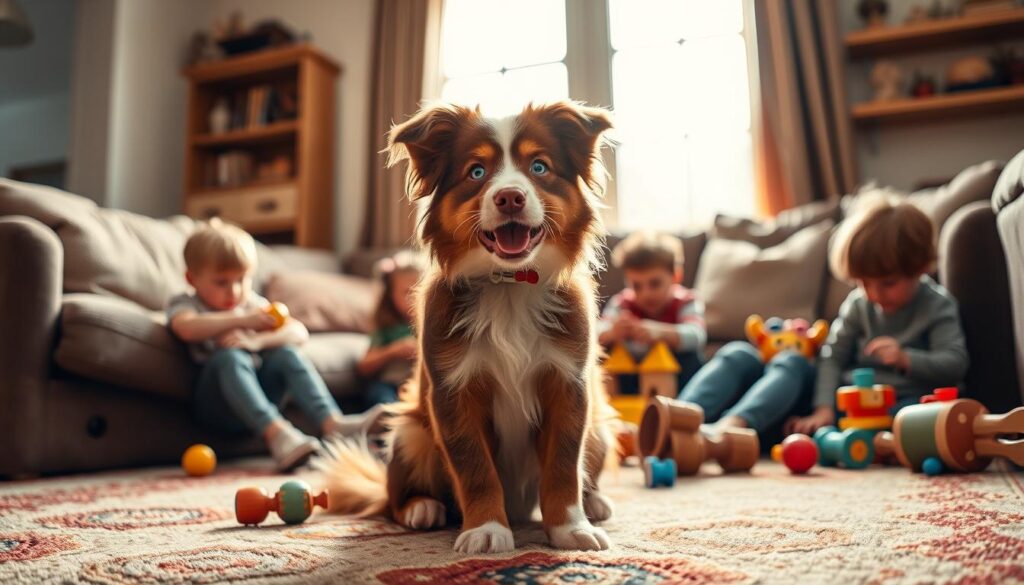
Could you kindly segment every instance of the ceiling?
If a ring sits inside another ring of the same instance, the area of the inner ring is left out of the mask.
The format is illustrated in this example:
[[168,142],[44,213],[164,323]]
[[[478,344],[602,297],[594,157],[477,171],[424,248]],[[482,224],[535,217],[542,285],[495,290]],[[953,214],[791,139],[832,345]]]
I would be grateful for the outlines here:
[[19,5],[25,10],[33,28],[34,38],[30,46],[14,48],[0,48],[0,106],[14,102],[44,96],[68,92],[70,86],[71,62],[76,4],[76,0],[18,0]]

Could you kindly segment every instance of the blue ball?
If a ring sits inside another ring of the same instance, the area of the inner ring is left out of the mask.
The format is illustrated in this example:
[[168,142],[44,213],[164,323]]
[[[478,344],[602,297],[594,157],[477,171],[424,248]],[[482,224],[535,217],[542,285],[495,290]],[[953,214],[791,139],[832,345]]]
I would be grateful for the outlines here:
[[944,467],[940,459],[933,457],[927,457],[922,464],[922,470],[925,475],[932,476],[938,475],[942,472]]

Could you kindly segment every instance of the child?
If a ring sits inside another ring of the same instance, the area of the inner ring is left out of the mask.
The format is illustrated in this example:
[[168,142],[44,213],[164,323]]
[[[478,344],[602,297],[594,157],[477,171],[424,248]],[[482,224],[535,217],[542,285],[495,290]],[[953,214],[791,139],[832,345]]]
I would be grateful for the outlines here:
[[606,347],[622,342],[637,361],[642,360],[655,342],[662,341],[671,349],[680,365],[679,386],[684,385],[703,364],[702,356],[707,336],[705,327],[703,303],[697,299],[694,293],[680,284],[683,277],[683,243],[675,236],[652,232],[635,232],[622,241],[612,252],[612,263],[625,271],[626,289],[609,299],[598,324],[599,342]]
[[381,261],[378,266],[383,288],[374,319],[375,330],[371,337],[371,346],[356,368],[360,375],[372,379],[365,395],[367,406],[395,402],[398,398],[398,388],[409,379],[418,350],[418,343],[412,331],[413,311],[413,288],[421,276],[424,267],[422,257],[411,251],[403,251]]
[[233,433],[246,430],[263,435],[279,470],[289,470],[303,463],[320,445],[317,440],[302,433],[281,416],[277,406],[287,394],[318,424],[324,434],[349,434],[362,429],[367,417],[344,417],[318,374],[293,346],[306,342],[309,333],[301,323],[292,318],[276,330],[274,319],[263,310],[269,302],[251,290],[256,263],[256,246],[251,236],[239,228],[214,220],[198,229],[187,241],[184,251],[187,281],[195,290],[195,294],[181,294],[171,299],[167,311],[168,323],[173,333],[187,344],[191,357],[201,368],[193,395],[195,412],[202,425]]
[[813,433],[816,429],[834,423],[835,393],[839,386],[850,384],[853,369],[867,367],[875,369],[877,383],[893,385],[897,394],[897,403],[892,412],[914,403],[937,387],[954,386],[961,383],[968,367],[968,357],[956,302],[947,291],[927,275],[936,260],[933,226],[925,215],[909,203],[893,204],[886,200],[874,200],[841,225],[835,236],[829,262],[836,277],[855,282],[858,286],[845,300],[833,325],[819,362],[813,412],[809,416],[791,418],[784,427],[787,432]]

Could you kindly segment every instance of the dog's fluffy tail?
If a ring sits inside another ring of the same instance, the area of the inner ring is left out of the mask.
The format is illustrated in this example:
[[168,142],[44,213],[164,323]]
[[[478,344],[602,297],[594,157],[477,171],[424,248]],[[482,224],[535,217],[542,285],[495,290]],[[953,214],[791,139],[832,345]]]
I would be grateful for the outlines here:
[[388,500],[386,484],[386,464],[371,453],[365,440],[346,439],[326,442],[324,454],[316,458],[312,463],[313,467],[323,473],[325,486],[328,492],[329,512],[364,517],[387,514],[388,508]]

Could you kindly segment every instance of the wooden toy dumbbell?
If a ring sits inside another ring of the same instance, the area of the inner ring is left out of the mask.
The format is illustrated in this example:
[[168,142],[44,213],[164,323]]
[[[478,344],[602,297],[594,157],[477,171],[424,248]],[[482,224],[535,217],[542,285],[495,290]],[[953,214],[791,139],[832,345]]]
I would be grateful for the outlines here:
[[675,460],[678,476],[696,474],[703,462],[709,459],[715,459],[725,472],[749,471],[759,458],[759,443],[757,433],[750,429],[727,429],[715,434],[703,432],[701,426],[704,420],[704,413],[700,406],[662,396],[653,396],[648,404],[642,417],[639,434],[639,447],[642,455]]
[[875,440],[876,449],[883,455],[894,454],[902,465],[916,471],[933,475],[945,470],[964,472],[979,471],[987,467],[993,457],[1005,457],[1019,465],[1024,465],[1024,440],[1011,440],[999,435],[1024,433],[1024,407],[1019,407],[1003,415],[993,415],[979,402],[969,399],[959,399],[955,388],[943,388],[922,399],[922,403],[905,407],[898,412],[894,421],[892,433],[880,433]]
[[235,503],[236,520],[243,525],[257,525],[263,522],[272,510],[287,524],[298,524],[304,522],[312,513],[315,506],[319,506],[325,509],[328,507],[328,493],[324,491],[317,495],[313,495],[311,487],[305,482],[300,480],[290,480],[281,485],[278,492],[270,497],[264,489],[257,487],[243,487],[236,492]]

